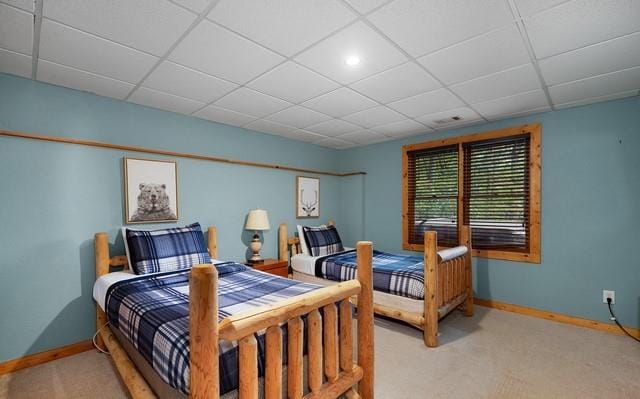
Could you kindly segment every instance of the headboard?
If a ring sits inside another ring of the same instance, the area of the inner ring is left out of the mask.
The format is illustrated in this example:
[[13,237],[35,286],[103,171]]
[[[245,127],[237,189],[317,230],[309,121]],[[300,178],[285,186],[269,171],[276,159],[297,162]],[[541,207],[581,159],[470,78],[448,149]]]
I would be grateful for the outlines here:
[[[123,267],[123,269],[128,269],[129,267],[128,261],[126,255],[120,255],[110,256],[109,249],[109,238],[107,232],[100,232],[95,234],[95,243],[96,279],[110,272],[110,267]],[[218,259],[217,240],[217,231],[215,226],[210,226],[207,230],[207,245],[209,254],[212,259]]]
[[[288,235],[287,223],[283,223],[279,225],[279,260],[284,261],[289,261],[290,257],[291,257],[302,252],[299,238],[296,234],[294,228],[294,235],[290,237]],[[326,224],[328,226],[334,226],[335,224],[333,220],[329,220]]]

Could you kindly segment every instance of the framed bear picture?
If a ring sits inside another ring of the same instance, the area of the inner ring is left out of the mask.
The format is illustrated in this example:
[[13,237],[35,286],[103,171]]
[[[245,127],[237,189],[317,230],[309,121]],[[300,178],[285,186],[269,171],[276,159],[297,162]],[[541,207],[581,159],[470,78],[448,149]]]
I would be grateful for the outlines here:
[[124,157],[125,193],[125,223],[145,223],[174,222],[178,220],[178,206],[177,163],[173,161],[166,161],[130,158]]

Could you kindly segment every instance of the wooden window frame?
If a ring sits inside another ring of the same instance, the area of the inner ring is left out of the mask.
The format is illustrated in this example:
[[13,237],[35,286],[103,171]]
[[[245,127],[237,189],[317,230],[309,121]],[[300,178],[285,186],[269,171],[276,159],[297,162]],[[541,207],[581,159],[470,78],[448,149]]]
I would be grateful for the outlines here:
[[402,147],[402,194],[403,198],[402,219],[402,232],[403,249],[413,251],[424,251],[423,245],[409,243],[409,227],[408,158],[408,152],[458,144],[458,233],[460,233],[463,221],[464,207],[464,153],[463,144],[470,142],[529,134],[530,138],[529,177],[530,196],[529,201],[529,252],[486,249],[472,249],[473,256],[531,263],[541,263],[541,125],[537,123],[478,133],[407,145]]

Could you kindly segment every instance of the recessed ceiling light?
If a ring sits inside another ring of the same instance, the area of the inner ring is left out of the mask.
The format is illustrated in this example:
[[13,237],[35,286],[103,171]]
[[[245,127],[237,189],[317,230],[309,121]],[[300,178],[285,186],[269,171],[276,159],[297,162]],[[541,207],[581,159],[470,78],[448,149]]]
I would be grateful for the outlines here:
[[349,56],[345,59],[345,63],[349,66],[354,66],[358,65],[361,61],[361,60],[358,56],[354,55],[350,56]]

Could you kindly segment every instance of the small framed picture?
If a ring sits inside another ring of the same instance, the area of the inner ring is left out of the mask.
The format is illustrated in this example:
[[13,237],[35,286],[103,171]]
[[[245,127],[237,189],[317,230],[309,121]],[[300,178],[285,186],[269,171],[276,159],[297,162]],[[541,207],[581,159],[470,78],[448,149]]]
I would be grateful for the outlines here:
[[320,180],[316,178],[301,176],[296,176],[296,218],[318,218],[319,216],[320,197],[319,186]]
[[125,191],[125,223],[145,223],[174,222],[178,220],[178,204],[177,165],[175,161],[166,161],[130,158],[124,157]]

